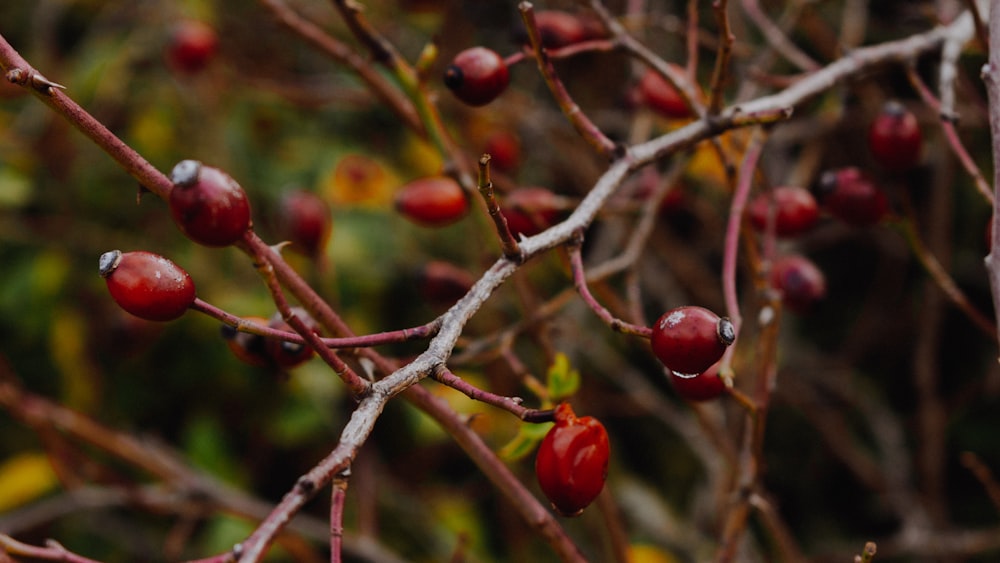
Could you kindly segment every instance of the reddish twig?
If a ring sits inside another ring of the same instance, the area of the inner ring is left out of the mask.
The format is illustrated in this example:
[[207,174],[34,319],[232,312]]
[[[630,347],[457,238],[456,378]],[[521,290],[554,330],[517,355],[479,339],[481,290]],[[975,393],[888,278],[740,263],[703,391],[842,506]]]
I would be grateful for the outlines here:
[[553,411],[549,409],[532,409],[522,406],[523,399],[519,397],[508,397],[498,395],[479,389],[456,375],[443,366],[433,372],[431,376],[434,380],[457,390],[474,400],[497,407],[512,413],[523,421],[535,423],[551,421]]
[[518,244],[510,230],[507,220],[503,213],[495,196],[493,184],[491,180],[489,163],[491,159],[490,154],[484,154],[479,158],[478,189],[486,204],[488,212],[493,221],[500,240],[502,252],[506,258],[515,262],[520,262],[523,258]]
[[646,338],[650,337],[652,331],[649,327],[637,326],[617,318],[597,301],[589,290],[581,254],[582,234],[578,234],[566,247],[569,257],[574,285],[583,300],[595,313],[598,317],[614,331]]

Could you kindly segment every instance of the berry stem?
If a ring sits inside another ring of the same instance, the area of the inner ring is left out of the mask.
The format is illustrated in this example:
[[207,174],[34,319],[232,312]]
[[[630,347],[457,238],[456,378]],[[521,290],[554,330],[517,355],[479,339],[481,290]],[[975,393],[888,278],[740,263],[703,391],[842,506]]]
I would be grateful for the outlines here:
[[493,184],[491,180],[489,163],[491,158],[489,154],[484,154],[479,158],[478,189],[486,204],[488,212],[494,223],[499,237],[503,254],[508,259],[518,263],[522,261],[523,257],[517,242],[509,228],[507,220],[502,212],[495,196]]
[[523,407],[521,398],[496,395],[478,388],[456,375],[442,365],[431,374],[431,378],[438,382],[461,392],[470,398],[510,412],[525,422],[548,422],[552,420],[552,409],[534,409]]
[[578,105],[574,102],[557,74],[546,49],[542,46],[542,40],[534,14],[534,8],[531,2],[524,1],[517,5],[525,25],[539,71],[564,114],[578,132],[592,147],[609,160],[613,160],[620,156],[620,148],[612,141],[589,119]]
[[331,496],[330,519],[330,559],[331,563],[341,563],[342,559],[342,548],[344,531],[343,522],[343,515],[350,473],[349,469],[345,469],[337,474],[333,479]]
[[707,114],[711,116],[718,115],[722,107],[724,86],[728,78],[729,68],[729,62],[735,37],[731,30],[727,11],[728,5],[728,0],[713,0],[712,7],[719,30],[719,38],[717,54],[709,89],[710,95]]
[[591,293],[588,286],[581,253],[582,233],[578,233],[574,239],[566,245],[566,250],[569,256],[574,284],[582,299],[595,313],[604,322],[614,331],[646,338],[650,338],[652,331],[649,327],[638,326],[617,318],[597,301]]

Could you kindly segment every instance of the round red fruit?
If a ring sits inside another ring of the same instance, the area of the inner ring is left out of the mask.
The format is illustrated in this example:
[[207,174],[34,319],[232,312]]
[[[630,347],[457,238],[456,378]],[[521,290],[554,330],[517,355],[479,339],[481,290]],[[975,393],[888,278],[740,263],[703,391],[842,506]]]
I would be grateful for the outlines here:
[[857,167],[846,167],[825,172],[820,178],[817,190],[822,206],[834,216],[847,223],[856,226],[869,226],[878,223],[889,213],[889,202],[882,190],[877,187],[871,177]]
[[[239,331],[234,327],[227,325],[222,325],[221,333],[232,353],[241,361],[249,365],[259,367],[266,367],[272,365],[265,349],[265,338],[257,334]],[[260,317],[246,317],[242,320],[264,327],[268,325],[268,319]]]
[[282,198],[280,208],[280,223],[283,234],[291,243],[292,248],[308,256],[314,257],[322,253],[331,235],[332,223],[330,207],[324,199],[314,193],[303,190],[297,190],[286,193]]
[[559,220],[562,208],[561,198],[548,189],[540,187],[526,187],[514,190],[505,197],[501,209],[507,221],[509,229],[515,236],[519,233],[528,236],[533,236],[553,225]]
[[471,273],[448,262],[433,260],[424,265],[419,274],[418,285],[421,297],[426,301],[435,305],[448,306],[453,305],[471,289],[476,280]]
[[[265,350],[267,355],[276,366],[285,369],[289,369],[304,363],[313,357],[315,352],[308,344],[268,338],[265,341]],[[305,310],[299,307],[294,307],[293,312],[299,318],[316,334],[320,334],[319,326]],[[276,313],[269,321],[268,326],[274,329],[294,333],[295,331],[287,322],[283,320],[280,314]]]
[[719,376],[717,363],[707,370],[701,373],[693,375],[687,375],[671,372],[669,376],[672,385],[676,393],[684,399],[698,402],[712,400],[728,392],[729,390],[724,380]]
[[762,232],[766,230],[773,208],[774,231],[776,235],[783,237],[790,237],[798,235],[812,228],[818,219],[819,215],[818,205],[813,195],[806,189],[794,186],[782,186],[775,188],[768,193],[760,194],[752,200],[748,208],[748,214],[751,225],[758,231]]
[[568,12],[557,10],[540,10],[535,13],[535,20],[543,46],[548,49],[556,49],[588,39],[589,31],[583,20],[577,16]]
[[541,489],[556,511],[565,516],[574,516],[579,514],[596,498],[603,488],[607,477],[610,454],[609,438],[604,427],[597,419],[589,416],[577,417],[568,403],[562,403],[555,409],[555,424],[542,440],[537,453],[535,467],[537,479]]
[[506,131],[500,131],[493,134],[486,140],[484,152],[491,156],[490,165],[495,169],[507,172],[515,170],[520,162],[521,152],[520,143],[517,137],[511,133]]
[[402,186],[396,194],[395,207],[402,215],[419,224],[436,227],[448,225],[460,220],[468,211],[469,203],[464,191],[454,179],[444,176],[435,176],[416,179]]
[[881,111],[871,123],[868,136],[869,148],[876,162],[890,170],[899,171],[913,167],[920,159],[922,144],[922,134],[916,116],[898,101],[893,100],[886,103]]
[[826,294],[826,283],[825,276],[815,263],[802,255],[787,255],[776,260],[772,266],[771,273],[771,283],[782,295],[782,301],[788,309],[798,313],[804,313],[816,302],[824,298]]
[[720,317],[708,309],[694,306],[684,306],[669,310],[661,316],[652,328],[651,341],[652,350],[657,357],[669,370],[685,375],[700,374],[720,360],[727,347],[735,341],[735,328],[728,318]]
[[227,246],[239,240],[251,227],[251,212],[247,197],[241,186],[225,172],[193,160],[185,160],[178,163],[171,172],[171,179],[174,184],[169,196],[169,207],[174,221],[188,238],[203,245],[218,247]]
[[203,22],[192,20],[188,20],[175,25],[166,49],[166,58],[170,66],[177,71],[188,74],[194,74],[206,68],[218,52],[218,38],[214,29]]
[[495,52],[485,47],[472,47],[459,53],[445,70],[444,83],[460,101],[472,106],[481,106],[489,103],[499,96],[509,84],[509,70],[503,58]]
[[[682,96],[675,87],[656,71],[651,68],[646,70],[639,83],[638,89],[641,99],[652,109],[668,118],[681,119],[692,117],[692,113]],[[672,65],[679,72],[684,72],[678,67]]]
[[128,313],[149,321],[169,321],[181,317],[194,301],[196,296],[194,283],[188,273],[167,258],[145,251],[122,252],[117,249],[102,254],[99,261],[99,270],[114,301]]

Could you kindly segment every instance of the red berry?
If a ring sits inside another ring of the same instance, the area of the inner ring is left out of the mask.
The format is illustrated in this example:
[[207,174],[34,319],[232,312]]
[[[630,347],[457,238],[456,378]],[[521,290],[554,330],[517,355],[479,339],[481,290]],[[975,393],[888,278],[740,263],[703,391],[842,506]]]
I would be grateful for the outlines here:
[[699,374],[705,371],[720,359],[728,346],[734,342],[735,338],[734,326],[728,318],[721,318],[713,312],[705,308],[693,306],[684,306],[669,310],[661,316],[652,328],[651,341],[652,350],[659,360],[670,370],[685,375]]
[[314,257],[321,254],[330,237],[332,226],[331,211],[329,206],[324,199],[311,192],[303,190],[296,190],[287,193],[283,196],[280,207],[280,223],[283,234],[291,243],[292,248],[308,256]]
[[196,296],[194,283],[187,272],[168,259],[146,251],[122,252],[117,249],[102,254],[99,261],[99,273],[104,277],[111,296],[121,308],[135,316],[152,321],[168,321],[180,317],[194,301]]
[[456,222],[466,214],[469,208],[469,202],[463,190],[454,179],[444,176],[433,176],[416,179],[403,186],[396,194],[395,207],[401,214],[414,222],[428,226],[440,227]]
[[520,162],[521,152],[520,144],[518,138],[510,132],[504,131],[500,131],[493,134],[486,140],[484,152],[491,156],[490,165],[495,169],[507,172],[510,172],[517,168]]
[[794,236],[803,233],[812,227],[818,219],[819,213],[818,205],[813,195],[805,188],[790,186],[783,186],[775,188],[768,193],[762,193],[753,199],[748,208],[749,221],[755,229],[762,232],[766,230],[773,205],[775,235],[786,237]]
[[[284,369],[288,369],[298,366],[312,358],[315,352],[308,344],[268,338],[265,341],[266,354],[275,365]],[[317,334],[321,333],[319,327],[303,308],[295,307],[292,312],[303,321]],[[277,313],[270,320],[268,324],[270,328],[295,333],[294,329]]]
[[[223,325],[221,332],[229,348],[238,359],[246,364],[258,367],[266,367],[272,365],[265,348],[265,337],[247,332],[241,332],[228,325]],[[247,317],[243,319],[261,326],[268,326],[268,319],[260,317]]]
[[218,38],[214,29],[200,21],[189,20],[180,23],[175,26],[166,50],[166,58],[170,66],[176,70],[188,74],[194,74],[206,68],[218,51]]
[[505,90],[509,83],[509,73],[507,65],[501,56],[495,52],[484,47],[472,47],[459,53],[445,70],[444,83],[460,101],[473,106],[482,106],[494,100]]
[[535,19],[543,47],[550,49],[556,49],[588,39],[591,31],[582,19],[575,15],[568,12],[557,10],[540,10],[535,13]]
[[882,220],[889,213],[889,204],[886,196],[866,173],[855,167],[846,167],[825,172],[820,178],[817,191],[823,207],[840,220],[855,226],[871,226]]
[[772,285],[782,293],[782,301],[788,309],[800,313],[806,312],[813,303],[825,297],[826,293],[826,283],[824,274],[813,262],[804,256],[796,255],[788,255],[776,260],[772,266],[770,278]]
[[730,391],[718,372],[718,362],[702,373],[692,375],[687,375],[671,372],[669,376],[670,381],[676,393],[684,399],[691,401],[706,401],[714,399]]
[[177,164],[171,172],[171,179],[174,184],[169,196],[169,207],[174,220],[184,234],[193,241],[209,246],[227,246],[239,240],[251,227],[250,205],[242,187],[225,172],[193,160],[184,160]]
[[[654,69],[648,68],[639,82],[638,89],[641,99],[653,110],[669,118],[680,119],[693,117],[691,111],[676,88]],[[679,67],[673,66],[680,71]]]
[[869,129],[868,140],[870,150],[876,162],[891,170],[898,171],[913,167],[919,160],[922,147],[922,136],[916,116],[899,102],[894,100],[886,103],[880,113],[872,122]]
[[555,409],[555,424],[542,440],[537,453],[535,466],[536,474],[540,487],[556,511],[565,516],[576,516],[595,499],[603,488],[607,476],[610,454],[608,435],[603,425],[591,416],[577,417],[568,403],[562,403]]
[[454,304],[469,291],[475,282],[475,278],[469,272],[450,263],[442,261],[434,260],[425,264],[420,272],[418,284],[420,295],[426,301],[437,305],[450,306]]
[[532,236],[541,232],[554,224],[559,220],[561,211],[563,207],[560,198],[550,190],[540,187],[527,187],[517,189],[509,193],[504,199],[501,209],[508,223],[508,228],[515,236],[520,233],[526,236]]

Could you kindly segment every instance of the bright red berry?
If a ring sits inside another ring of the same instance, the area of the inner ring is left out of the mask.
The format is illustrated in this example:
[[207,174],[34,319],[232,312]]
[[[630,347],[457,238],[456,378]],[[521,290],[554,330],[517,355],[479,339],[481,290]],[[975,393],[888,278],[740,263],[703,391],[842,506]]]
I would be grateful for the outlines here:
[[542,490],[556,511],[565,516],[576,516],[595,499],[603,488],[607,477],[610,454],[609,439],[604,426],[596,419],[589,416],[577,417],[568,403],[562,403],[555,409],[555,424],[542,440],[537,453],[535,467],[537,479]]
[[652,328],[651,341],[652,350],[659,360],[670,370],[685,375],[699,374],[705,371],[720,359],[728,346],[735,341],[735,328],[728,318],[721,318],[713,312],[705,308],[693,306],[684,306],[669,310],[661,316]]
[[494,100],[505,90],[509,83],[509,73],[507,65],[500,55],[486,47],[473,47],[460,52],[445,70],[444,83],[460,101],[472,106],[483,106]]
[[718,362],[702,373],[692,375],[687,375],[671,372],[669,376],[670,381],[676,393],[681,397],[690,401],[706,401],[714,399],[728,392],[729,388],[718,373]]
[[173,30],[165,54],[168,64],[177,71],[188,74],[193,74],[205,69],[218,52],[218,38],[214,29],[203,22],[192,20],[188,20],[177,24]]
[[782,301],[788,309],[800,313],[806,312],[815,303],[826,296],[826,282],[824,273],[809,259],[800,255],[787,255],[776,260],[772,266],[771,273],[771,284],[782,293]]
[[526,236],[533,236],[553,225],[559,220],[563,207],[561,198],[548,189],[540,187],[526,187],[513,190],[504,198],[501,209],[508,223],[508,228],[515,236],[520,233]]
[[794,186],[779,186],[767,193],[763,193],[754,198],[749,205],[748,214],[751,225],[757,230],[762,232],[766,230],[771,213],[773,208],[774,226],[775,234],[782,237],[789,237],[798,235],[810,229],[816,222],[819,216],[819,210],[818,205],[812,193],[803,188]]
[[[681,119],[692,117],[692,112],[677,89],[654,69],[650,68],[646,70],[639,83],[638,90],[641,99],[652,109],[668,118]],[[673,66],[680,71],[679,67]]]
[[194,301],[196,296],[194,283],[189,274],[167,258],[145,251],[122,252],[117,249],[102,254],[99,261],[99,270],[113,299],[121,308],[135,316],[152,321],[168,321],[180,317]]
[[251,212],[247,197],[241,186],[225,172],[193,160],[185,160],[178,163],[173,169],[170,176],[174,186],[169,195],[169,205],[172,217],[183,233],[193,241],[209,246],[227,246],[239,240],[251,227]]
[[896,171],[904,170],[912,167],[919,161],[922,147],[922,134],[916,116],[898,101],[893,100],[886,103],[881,111],[872,122],[869,129],[868,140],[870,150],[876,162],[888,169]]
[[314,193],[303,190],[296,190],[287,193],[282,197],[279,214],[279,220],[283,234],[291,243],[291,248],[311,257],[321,254],[330,237],[332,226],[331,212],[330,207],[324,199]]
[[444,176],[434,176],[416,179],[404,185],[396,194],[395,207],[402,215],[419,224],[437,227],[448,225],[461,219],[469,210],[469,203],[465,193],[454,179]]
[[817,190],[822,206],[834,216],[847,223],[856,226],[871,226],[882,220],[889,213],[889,202],[882,190],[877,187],[871,177],[857,167],[846,167],[825,172],[820,178]]

